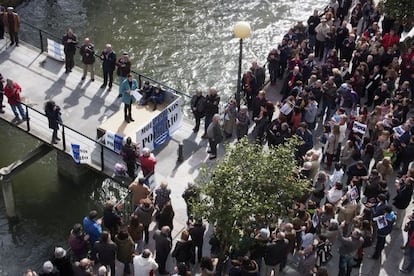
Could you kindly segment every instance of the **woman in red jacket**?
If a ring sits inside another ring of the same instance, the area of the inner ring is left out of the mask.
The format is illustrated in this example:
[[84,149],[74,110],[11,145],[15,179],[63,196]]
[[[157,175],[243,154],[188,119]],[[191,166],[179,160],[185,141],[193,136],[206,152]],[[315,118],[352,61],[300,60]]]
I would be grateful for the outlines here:
[[7,97],[12,110],[15,116],[14,121],[20,121],[18,112],[19,112],[21,116],[23,121],[26,120],[26,115],[24,111],[23,107],[21,103],[21,96],[20,98],[21,89],[20,85],[16,82],[11,80],[12,79],[7,79],[6,83],[7,83],[4,89],[4,93]]

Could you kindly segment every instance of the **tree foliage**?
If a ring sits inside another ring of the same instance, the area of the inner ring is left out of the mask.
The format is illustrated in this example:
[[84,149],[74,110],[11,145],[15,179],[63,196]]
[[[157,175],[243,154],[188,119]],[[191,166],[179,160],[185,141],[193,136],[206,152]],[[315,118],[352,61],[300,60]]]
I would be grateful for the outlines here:
[[294,200],[303,195],[308,187],[308,182],[300,177],[294,156],[295,149],[299,142],[297,138],[292,138],[284,145],[266,150],[255,144],[250,144],[244,139],[234,145],[228,147],[224,160],[211,169],[206,168],[198,184],[201,191],[201,199],[194,207],[195,214],[203,217],[216,226],[218,238],[226,245],[237,245],[244,230],[251,226],[253,220],[257,224],[277,222],[277,219],[287,214],[287,207],[291,206]]
[[414,1],[412,0],[384,0],[380,3],[381,5],[384,13],[389,16],[399,21],[400,22],[411,22],[414,18]]

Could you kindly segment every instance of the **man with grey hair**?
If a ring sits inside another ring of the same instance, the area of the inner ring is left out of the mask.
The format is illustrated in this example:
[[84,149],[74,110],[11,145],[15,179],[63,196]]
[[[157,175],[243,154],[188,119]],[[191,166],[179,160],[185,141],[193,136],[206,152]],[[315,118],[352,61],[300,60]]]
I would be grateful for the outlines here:
[[217,146],[223,139],[223,133],[220,124],[220,115],[218,114],[214,114],[212,121],[208,127],[207,130],[207,135],[209,140],[210,150],[207,152],[211,154],[209,157],[210,160],[215,159],[217,156]]
[[350,275],[354,264],[354,259],[353,257],[358,249],[363,245],[364,241],[360,231],[358,229],[354,229],[350,237],[344,237],[343,230],[345,226],[345,222],[343,222],[340,227],[338,233],[338,239],[340,243],[339,252],[340,256],[339,263],[339,271],[338,276]]
[[158,264],[153,257],[151,251],[148,249],[144,249],[144,250],[141,255],[137,255],[133,257],[134,276],[149,275],[151,271],[154,271],[158,269]]
[[[112,48],[111,44],[106,44],[104,49],[101,54],[100,58],[103,62],[102,63],[102,67],[103,71],[104,81],[101,87],[101,88],[105,88],[107,84],[108,84],[108,90],[109,92],[111,90],[113,81],[113,73],[115,69],[116,61],[116,55]],[[108,83],[108,79],[109,79],[109,83]]]
[[278,275],[280,270],[280,266],[284,261],[287,258],[289,246],[289,242],[285,237],[285,233],[281,232],[276,233],[278,234],[272,233],[273,240],[266,245],[264,257],[265,269],[265,276],[270,276],[273,270],[274,275]]
[[[158,263],[159,267],[159,274],[161,275],[165,275],[165,274],[169,275],[168,271],[166,271],[166,262],[167,260],[172,247],[171,232],[170,227],[168,226],[163,226],[160,230],[156,230],[153,236],[153,238],[155,241],[155,246],[156,254],[155,261]],[[143,275],[145,274],[140,274]]]

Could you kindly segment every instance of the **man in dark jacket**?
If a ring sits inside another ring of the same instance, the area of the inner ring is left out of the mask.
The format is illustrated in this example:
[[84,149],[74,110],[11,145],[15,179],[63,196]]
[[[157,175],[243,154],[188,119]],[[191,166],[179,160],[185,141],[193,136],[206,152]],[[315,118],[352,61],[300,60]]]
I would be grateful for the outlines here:
[[71,276],[73,275],[73,271],[72,264],[70,258],[66,253],[66,250],[61,247],[57,247],[55,248],[54,257],[52,261],[52,262],[56,267],[58,270],[60,274],[58,275],[63,276]]
[[406,208],[409,206],[413,192],[413,189],[414,179],[410,177],[405,176],[400,179],[396,179],[395,182],[395,186],[397,194],[393,199],[393,204],[394,206],[397,210],[397,218],[395,224],[396,229],[401,229],[406,212]]
[[350,237],[345,237],[343,234],[343,230],[345,226],[345,222],[343,222],[340,227],[338,233],[338,239],[340,243],[339,252],[340,256],[339,263],[339,271],[338,276],[343,276],[347,275],[347,276],[351,275],[351,273],[354,263],[354,256],[357,250],[363,245],[364,241],[360,231],[355,229],[352,233]]
[[202,219],[197,219],[192,225],[190,224],[189,232],[192,240],[193,242],[194,247],[197,247],[197,255],[198,263],[200,263],[202,257],[202,253],[204,237],[204,233],[206,229],[206,228],[203,224]]
[[94,71],[95,53],[95,49],[93,44],[91,43],[89,38],[85,38],[84,43],[80,48],[80,54],[82,58],[83,68],[83,73],[82,80],[85,80],[87,73],[88,69],[90,70],[91,78],[92,83],[94,80]]
[[103,231],[102,233],[101,240],[96,242],[94,245],[93,250],[93,258],[94,256],[99,264],[110,266],[111,271],[111,275],[116,275],[115,270],[115,262],[117,249],[117,245],[110,239],[110,235],[107,231]]
[[132,141],[131,137],[128,137],[124,146],[122,147],[121,154],[125,163],[126,162],[128,175],[134,180],[136,176],[135,172],[136,168],[136,164],[139,154],[137,147],[132,142]]
[[[100,57],[103,62],[102,65],[104,79],[104,83],[102,84],[101,88],[105,88],[108,83],[108,90],[110,91],[112,87],[113,79],[113,73],[115,69],[116,61],[116,56],[115,52],[113,52],[111,44],[106,44],[105,48],[106,49],[102,51],[102,53]],[[109,84],[108,81],[108,77],[109,79]]]
[[372,218],[377,224],[378,228],[377,233],[377,239],[374,253],[372,257],[372,259],[379,259],[381,255],[382,250],[384,249],[386,240],[386,236],[390,234],[392,232],[394,221],[395,223],[396,217],[391,207],[387,205],[384,209],[384,215]]
[[215,114],[212,119],[212,121],[208,127],[207,131],[207,135],[209,139],[210,150],[208,151],[211,155],[209,157],[210,160],[216,158],[217,154],[217,145],[222,142],[223,138],[223,133],[219,122],[220,120],[220,116],[219,114]]
[[168,226],[163,226],[160,230],[156,230],[153,236],[153,238],[155,241],[156,258],[155,259],[159,266],[158,270],[160,275],[165,275],[165,274],[169,275],[169,273],[166,269],[166,262],[172,247],[172,242],[170,236],[170,227]]
[[264,257],[265,267],[265,276],[270,276],[273,270],[274,271],[274,275],[278,275],[280,268],[281,263],[287,258],[288,252],[289,243],[287,239],[285,239],[285,235],[282,231],[276,234],[276,239],[273,240],[266,245],[265,253]]
[[199,130],[201,118],[205,117],[206,98],[202,95],[202,91],[201,90],[197,90],[195,95],[192,97],[191,102],[191,109],[193,113],[195,120],[195,127],[193,128],[193,132],[198,132]]
[[211,89],[210,87],[209,93],[206,97],[205,110],[205,131],[203,135],[202,134],[202,138],[208,138],[207,133],[207,129],[211,122],[214,115],[215,114],[219,113],[219,106],[220,98],[217,94],[217,92],[216,88],[212,87]]
[[66,71],[64,72],[68,73],[71,72],[73,67],[74,67],[74,56],[76,51],[77,39],[76,35],[73,32],[71,28],[70,27],[67,31],[66,35],[63,36],[62,41],[63,46],[64,45],[65,61],[65,65]]

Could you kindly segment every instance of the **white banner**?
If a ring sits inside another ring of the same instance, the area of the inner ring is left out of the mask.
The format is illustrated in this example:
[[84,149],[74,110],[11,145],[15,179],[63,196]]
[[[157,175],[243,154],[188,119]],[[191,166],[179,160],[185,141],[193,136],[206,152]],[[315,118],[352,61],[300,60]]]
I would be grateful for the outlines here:
[[182,113],[180,105],[181,98],[177,98],[150,122],[136,132],[136,142],[140,144],[141,148],[147,147],[152,150],[170,139],[172,134],[181,127],[182,119]]
[[120,135],[114,133],[110,131],[106,131],[105,134],[105,146],[113,150],[118,153],[120,153],[122,149],[124,142],[124,137]]
[[72,156],[76,163],[81,164],[90,164],[91,162],[91,151],[87,148],[78,144],[71,144],[72,152]]
[[54,59],[59,61],[63,61],[65,60],[64,47],[63,45],[55,41],[48,38],[47,41],[48,45],[47,50],[48,56],[49,56]]
[[355,121],[353,122],[353,126],[352,130],[357,133],[359,133],[363,135],[366,133],[367,125],[365,124],[360,123],[360,122]]

